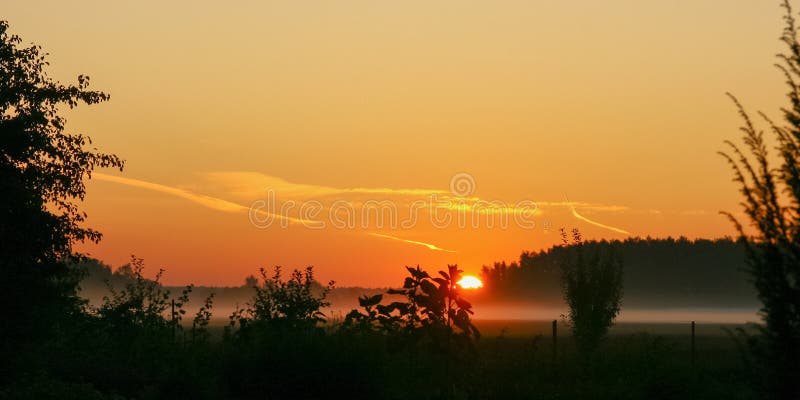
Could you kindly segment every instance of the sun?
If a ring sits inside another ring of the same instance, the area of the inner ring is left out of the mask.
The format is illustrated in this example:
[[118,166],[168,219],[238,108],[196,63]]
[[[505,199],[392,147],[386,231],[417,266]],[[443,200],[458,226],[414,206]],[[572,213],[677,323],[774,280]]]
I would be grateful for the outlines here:
[[456,283],[464,289],[477,289],[483,287],[483,282],[478,278],[474,276],[467,275],[462,277],[463,278]]

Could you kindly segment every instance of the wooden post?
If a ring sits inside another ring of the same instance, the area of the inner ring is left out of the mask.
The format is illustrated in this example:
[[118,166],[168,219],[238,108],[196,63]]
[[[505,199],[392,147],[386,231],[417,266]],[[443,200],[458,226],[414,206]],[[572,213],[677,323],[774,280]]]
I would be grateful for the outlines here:
[[175,340],[175,328],[176,330],[175,321],[175,301],[176,300],[172,299],[171,304],[171,319],[172,329],[173,343]]
[[554,368],[557,363],[558,343],[557,320],[553,320],[552,323],[552,361]]
[[696,357],[695,336],[695,321],[691,321],[691,364],[694,369]]

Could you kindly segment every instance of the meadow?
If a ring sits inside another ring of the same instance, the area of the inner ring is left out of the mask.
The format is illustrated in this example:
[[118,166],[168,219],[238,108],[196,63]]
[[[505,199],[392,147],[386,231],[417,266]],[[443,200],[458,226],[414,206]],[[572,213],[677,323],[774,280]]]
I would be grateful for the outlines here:
[[[250,389],[259,388],[257,392],[239,392],[242,398],[265,397],[323,398],[329,396],[348,398],[478,398],[560,399],[565,398],[618,399],[747,399],[760,397],[753,389],[753,377],[736,342],[727,331],[745,324],[697,323],[693,357],[691,323],[620,323],[615,325],[597,353],[588,359],[578,353],[566,322],[558,321],[557,351],[555,355],[551,320],[498,320],[474,320],[482,335],[475,343],[475,353],[462,359],[453,359],[449,365],[446,357],[435,353],[391,352],[381,340],[356,340],[335,334],[338,322],[332,322],[325,328],[330,334],[305,343],[317,352],[307,357],[298,357],[310,349],[291,346],[262,356],[272,365],[276,359],[289,370],[268,371],[276,380],[263,377],[270,385],[251,383]],[[210,327],[217,345],[221,343],[224,327],[220,319]],[[290,376],[298,379],[293,383],[283,384]]]

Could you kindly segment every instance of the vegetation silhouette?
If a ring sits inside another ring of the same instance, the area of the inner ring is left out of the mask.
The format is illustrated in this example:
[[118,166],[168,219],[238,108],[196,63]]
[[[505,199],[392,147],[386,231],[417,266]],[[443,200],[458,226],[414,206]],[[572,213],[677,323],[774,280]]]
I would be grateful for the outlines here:
[[743,199],[741,203],[744,212],[749,220],[752,231],[746,231],[741,222],[730,212],[724,212],[733,223],[746,244],[749,271],[761,302],[764,325],[760,336],[748,339],[757,363],[755,367],[763,373],[762,390],[775,398],[800,398],[800,331],[800,83],[800,43],[794,15],[789,0],[783,1],[785,27],[781,39],[788,51],[778,55],[780,63],[776,65],[785,76],[790,106],[780,109],[787,125],[780,125],[761,112],[757,113],[765,122],[775,141],[774,148],[777,152],[777,167],[773,163],[763,131],[759,129],[737,98],[729,94],[744,122],[741,128],[743,147],[727,140],[728,152],[720,152],[732,169]]
[[449,354],[465,350],[474,350],[472,339],[481,337],[479,331],[471,322],[472,306],[462,295],[460,286],[456,283],[460,280],[463,272],[455,265],[449,265],[447,271],[439,271],[439,277],[432,277],[418,266],[416,268],[406,267],[409,274],[405,279],[402,288],[388,290],[387,294],[404,296],[405,301],[395,301],[385,305],[381,303],[384,295],[364,296],[359,299],[360,306],[364,308],[364,314],[354,309],[344,319],[344,329],[366,332],[376,332],[396,337],[395,342],[401,345],[415,345],[427,338],[430,350]]
[[563,244],[573,244],[573,254],[568,254],[562,262],[562,280],[565,300],[569,308],[567,317],[576,343],[581,353],[588,358],[597,350],[619,312],[622,298],[622,261],[613,253],[602,253],[597,249],[594,254],[586,254],[581,235],[577,229],[572,230],[571,242],[563,228],[561,232]]
[[52,80],[46,73],[46,55],[38,45],[22,46],[20,37],[9,33],[7,21],[0,21],[0,135],[3,141],[0,151],[0,269],[0,304],[4,304],[4,317],[11,322],[0,329],[0,358],[4,360],[0,369],[0,383],[13,381],[21,363],[26,363],[24,352],[48,338],[65,335],[69,325],[61,323],[80,317],[84,302],[75,294],[79,276],[68,268],[69,260],[82,257],[73,251],[74,243],[86,240],[96,242],[102,237],[99,232],[83,226],[86,215],[80,211],[77,202],[84,199],[85,191],[84,180],[97,168],[108,167],[122,169],[124,162],[116,156],[89,149],[91,138],[64,131],[66,119],[58,113],[61,106],[75,107],[81,103],[94,104],[108,100],[109,96],[102,92],[89,90],[89,76],[79,75],[77,85],[65,85]]
[[734,308],[755,309],[758,305],[758,300],[746,270],[745,247],[743,243],[727,239],[701,239],[691,240],[684,238],[631,238],[623,240],[603,241],[582,240],[580,246],[571,243],[535,252],[523,252],[516,262],[497,262],[490,266],[484,266],[480,275],[486,286],[475,297],[477,305],[485,300],[504,302],[527,302],[554,308],[562,305],[562,263],[565,258],[574,257],[579,246],[588,254],[614,254],[624,260],[623,280],[626,307],[642,309],[721,308]]

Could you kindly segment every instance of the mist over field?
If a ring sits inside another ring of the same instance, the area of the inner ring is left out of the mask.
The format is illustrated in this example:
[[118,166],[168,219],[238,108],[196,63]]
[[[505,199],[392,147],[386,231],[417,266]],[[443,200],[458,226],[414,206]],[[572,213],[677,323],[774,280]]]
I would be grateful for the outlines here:
[[[625,261],[623,307],[618,318],[624,322],[675,322],[698,321],[722,323],[743,323],[757,320],[758,302],[744,269],[743,247],[732,240],[642,239],[630,239],[625,241],[603,242],[589,242],[585,246],[615,249]],[[557,265],[560,249],[555,248],[540,252],[523,252],[519,260],[484,266],[481,278],[486,285],[479,289],[465,290],[464,296],[473,304],[475,318],[485,320],[546,320],[559,319],[568,311],[562,296],[560,270]],[[224,323],[233,311],[244,306],[252,299],[257,280],[253,275],[248,283],[244,276],[240,287],[194,287],[187,307],[197,309],[205,298],[214,293],[213,320],[217,323]],[[113,268],[94,260],[85,264],[88,274],[82,283],[82,295],[95,305],[101,303],[103,297],[109,294],[106,282],[119,289],[130,279],[124,266]],[[359,308],[358,297],[386,293],[388,288],[334,287],[326,296],[331,305],[323,310],[332,320],[341,320],[351,310]],[[180,293],[185,287],[166,287],[173,293]],[[317,283],[317,290],[321,292],[323,286]]]

